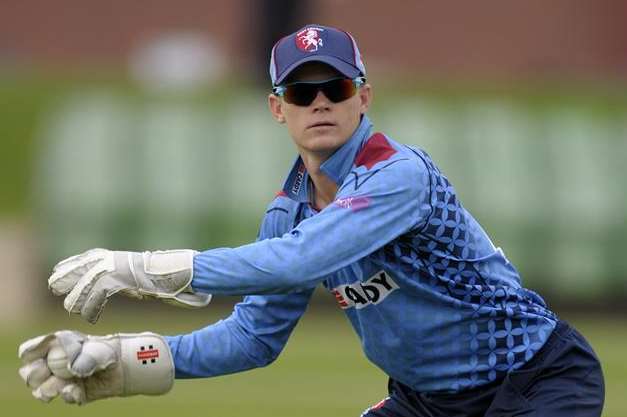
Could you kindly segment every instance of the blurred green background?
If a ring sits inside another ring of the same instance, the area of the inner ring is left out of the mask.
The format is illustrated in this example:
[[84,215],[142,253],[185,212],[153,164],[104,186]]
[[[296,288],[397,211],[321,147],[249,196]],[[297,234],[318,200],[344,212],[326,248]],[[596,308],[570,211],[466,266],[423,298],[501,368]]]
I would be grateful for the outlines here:
[[262,415],[357,415],[385,395],[385,376],[364,359],[357,340],[330,295],[320,291],[278,361],[268,368],[215,379],[177,382],[173,392],[162,398],[132,398],[102,402],[82,408],[36,402],[18,378],[17,345],[26,338],[63,328],[75,328],[92,333],[151,330],[168,334],[190,331],[228,315],[235,298],[222,298],[201,312],[179,311],[161,304],[114,300],[97,326],[89,326],[63,312],[61,299],[50,296],[45,284],[51,266],[62,258],[95,246],[134,250],[186,247],[199,249],[243,244],[255,239],[259,221],[296,155],[286,130],[272,121],[266,108],[269,47],[283,35],[313,21],[350,30],[359,42],[375,97],[370,116],[378,131],[427,150],[455,186],[461,199],[520,271],[525,285],[540,292],[558,314],[576,324],[598,351],[607,379],[606,417],[626,416],[627,363],[622,355],[627,345],[627,97],[627,3],[620,0],[532,1],[521,4],[491,0],[449,6],[434,0],[416,2],[364,0],[358,3],[327,0],[238,0],[231,2],[182,0],[176,7],[163,0],[141,3],[64,0],[42,4],[33,0],[6,0],[0,18],[0,255],[4,287],[0,294],[0,375],[3,387],[0,399],[9,411],[29,415],[95,415],[139,411],[157,415],[208,413],[221,416]]

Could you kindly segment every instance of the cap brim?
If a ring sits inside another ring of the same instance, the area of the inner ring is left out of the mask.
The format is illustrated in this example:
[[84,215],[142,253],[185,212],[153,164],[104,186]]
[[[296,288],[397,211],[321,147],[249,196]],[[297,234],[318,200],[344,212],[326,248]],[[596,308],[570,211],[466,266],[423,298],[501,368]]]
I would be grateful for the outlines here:
[[275,86],[281,84],[294,69],[307,62],[311,62],[315,61],[324,63],[329,65],[348,78],[353,78],[358,77],[362,72],[357,68],[336,57],[330,56],[312,55],[299,60],[291,65],[279,76],[275,82]]

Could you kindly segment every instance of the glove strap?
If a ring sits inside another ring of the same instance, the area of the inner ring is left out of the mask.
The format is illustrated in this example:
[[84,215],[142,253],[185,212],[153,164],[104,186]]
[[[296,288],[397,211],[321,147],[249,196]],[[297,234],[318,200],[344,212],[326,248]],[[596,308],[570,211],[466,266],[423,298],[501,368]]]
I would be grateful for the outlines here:
[[[140,295],[146,295],[159,298],[174,298],[184,292],[191,291],[190,285],[193,273],[193,259],[196,252],[192,250],[171,250],[165,251],[145,252],[141,253],[133,252],[118,252],[127,256],[131,272],[137,284],[137,290]],[[194,307],[193,302],[189,305]]]

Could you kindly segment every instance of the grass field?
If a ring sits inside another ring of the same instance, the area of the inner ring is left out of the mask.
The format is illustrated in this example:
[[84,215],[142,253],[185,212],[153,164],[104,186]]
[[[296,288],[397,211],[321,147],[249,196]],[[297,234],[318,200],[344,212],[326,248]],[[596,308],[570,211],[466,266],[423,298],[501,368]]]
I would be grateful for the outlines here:
[[[175,310],[167,306],[139,314],[136,309],[122,315],[109,307],[99,325],[90,326],[55,309],[54,313],[46,314],[46,318],[21,328],[5,327],[0,345],[0,371],[2,386],[0,393],[3,415],[20,416],[111,416],[140,415],[148,417],[169,416],[207,416],[234,417],[249,416],[358,416],[365,408],[381,399],[385,395],[386,378],[383,373],[368,362],[360,351],[359,343],[340,311],[329,310],[313,305],[296,329],[284,352],[274,364],[266,368],[214,379],[177,381],[172,392],[162,397],[135,397],[102,401],[79,407],[67,405],[58,399],[49,404],[43,404],[33,399],[17,374],[19,363],[16,354],[18,344],[26,338],[61,328],[72,328],[97,334],[119,331],[139,331],[148,329],[168,334],[191,331],[224,316],[229,311],[208,309],[202,314]],[[565,316],[589,338],[602,360],[606,377],[606,404],[604,417],[624,417],[627,413],[627,362],[624,357],[627,340],[627,320],[611,319],[600,317]]]

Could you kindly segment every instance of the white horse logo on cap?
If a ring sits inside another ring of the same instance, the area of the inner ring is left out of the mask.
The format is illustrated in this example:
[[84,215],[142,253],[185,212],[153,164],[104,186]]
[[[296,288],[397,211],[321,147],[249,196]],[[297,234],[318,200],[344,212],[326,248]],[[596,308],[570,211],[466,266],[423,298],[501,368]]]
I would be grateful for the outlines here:
[[314,52],[318,50],[318,48],[323,46],[323,41],[320,37],[318,32],[324,30],[320,28],[307,28],[297,34],[296,42],[299,49],[309,52]]

